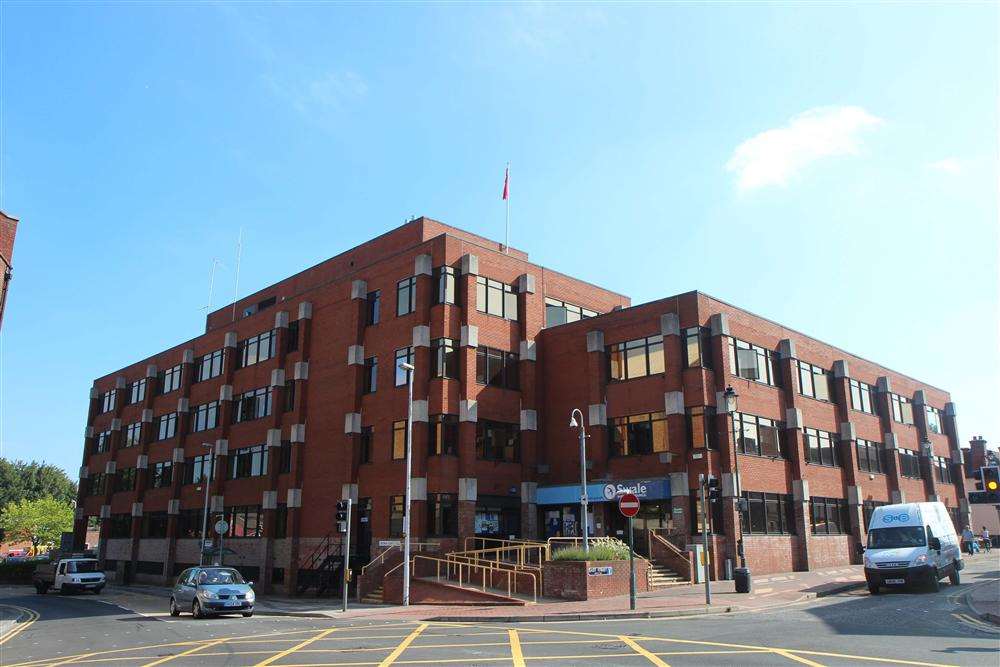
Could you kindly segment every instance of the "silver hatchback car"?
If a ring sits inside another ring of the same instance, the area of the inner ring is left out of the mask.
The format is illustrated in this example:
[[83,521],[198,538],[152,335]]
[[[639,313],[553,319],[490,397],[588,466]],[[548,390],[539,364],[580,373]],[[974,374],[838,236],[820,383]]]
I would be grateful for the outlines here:
[[169,608],[171,616],[177,616],[183,611],[190,611],[196,619],[211,615],[234,613],[240,613],[245,617],[252,617],[254,609],[255,594],[252,588],[253,582],[246,582],[238,571],[232,568],[207,566],[190,568],[180,574],[171,593]]

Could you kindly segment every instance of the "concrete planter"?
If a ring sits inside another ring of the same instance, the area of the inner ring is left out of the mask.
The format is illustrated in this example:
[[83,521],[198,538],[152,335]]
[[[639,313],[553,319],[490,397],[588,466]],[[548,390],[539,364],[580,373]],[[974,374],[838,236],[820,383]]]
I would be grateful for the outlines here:
[[[629,594],[629,560],[616,560],[614,561],[547,561],[543,565],[544,596],[572,600],[584,600],[625,595]],[[635,563],[637,593],[647,591],[647,576],[648,562],[644,559],[636,558]]]

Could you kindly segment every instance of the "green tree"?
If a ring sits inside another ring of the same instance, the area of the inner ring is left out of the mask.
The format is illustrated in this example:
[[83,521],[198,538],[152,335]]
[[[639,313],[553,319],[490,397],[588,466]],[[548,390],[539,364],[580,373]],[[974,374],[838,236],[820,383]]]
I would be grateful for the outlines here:
[[0,458],[0,507],[4,507],[9,503],[24,500],[37,500],[48,496],[64,502],[70,502],[76,498],[76,485],[63,470],[53,465],[35,462],[11,461]]
[[[2,509],[11,503],[15,503],[25,500],[38,500],[49,496],[67,504],[75,500],[77,491],[76,485],[63,470],[53,465],[35,462],[11,461],[0,458],[0,516],[2,516]],[[0,541],[5,540],[4,531],[0,527]]]
[[43,545],[58,544],[63,532],[72,530],[74,514],[72,504],[49,497],[36,500],[23,500],[6,504],[0,516],[0,526],[9,540],[18,541],[30,541],[37,552],[38,548]]

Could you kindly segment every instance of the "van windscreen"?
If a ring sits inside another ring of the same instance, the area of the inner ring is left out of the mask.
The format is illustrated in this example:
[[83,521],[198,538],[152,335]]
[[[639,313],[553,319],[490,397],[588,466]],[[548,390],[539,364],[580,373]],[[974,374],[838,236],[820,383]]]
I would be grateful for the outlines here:
[[900,548],[922,546],[926,544],[924,528],[917,526],[902,526],[900,527],[892,527],[872,529],[868,534],[868,548],[873,549]]

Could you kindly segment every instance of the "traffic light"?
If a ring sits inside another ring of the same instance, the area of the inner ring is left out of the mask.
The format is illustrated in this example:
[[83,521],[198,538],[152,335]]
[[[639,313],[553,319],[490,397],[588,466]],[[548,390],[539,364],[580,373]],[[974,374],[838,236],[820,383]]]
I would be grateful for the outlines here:
[[981,467],[981,478],[983,486],[983,490],[989,492],[995,492],[1000,490],[1000,467],[994,466],[989,467]]
[[347,533],[348,522],[349,506],[350,500],[342,500],[337,502],[336,515],[336,520],[339,532],[343,533]]
[[709,476],[707,480],[707,491],[709,502],[717,502],[721,497],[721,486],[719,478]]

